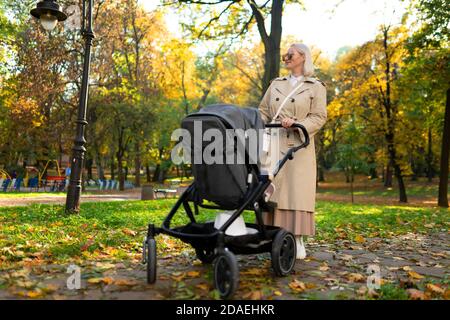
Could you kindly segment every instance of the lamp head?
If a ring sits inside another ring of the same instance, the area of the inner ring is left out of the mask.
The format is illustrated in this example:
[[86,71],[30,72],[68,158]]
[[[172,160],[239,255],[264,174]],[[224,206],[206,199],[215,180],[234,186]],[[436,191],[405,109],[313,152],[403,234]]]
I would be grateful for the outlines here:
[[50,31],[54,29],[59,21],[63,21],[67,19],[67,15],[61,11],[61,6],[55,2],[57,1],[51,0],[44,0],[37,3],[36,8],[32,9],[30,13],[34,17],[40,20],[42,25],[45,30]]

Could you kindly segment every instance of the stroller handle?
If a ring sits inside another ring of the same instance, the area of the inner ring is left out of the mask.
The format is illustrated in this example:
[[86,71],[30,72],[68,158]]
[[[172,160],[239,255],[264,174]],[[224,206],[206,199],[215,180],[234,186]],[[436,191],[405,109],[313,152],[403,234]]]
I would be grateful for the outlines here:
[[[294,123],[291,127],[297,128],[301,130],[305,138],[305,139],[304,143],[292,149],[294,150],[291,151],[295,152],[300,149],[307,147],[309,145],[310,141],[309,135],[306,129],[303,125],[296,123]],[[281,128],[283,127],[282,124],[278,123],[272,123],[268,124],[265,124],[265,127],[268,128]]]

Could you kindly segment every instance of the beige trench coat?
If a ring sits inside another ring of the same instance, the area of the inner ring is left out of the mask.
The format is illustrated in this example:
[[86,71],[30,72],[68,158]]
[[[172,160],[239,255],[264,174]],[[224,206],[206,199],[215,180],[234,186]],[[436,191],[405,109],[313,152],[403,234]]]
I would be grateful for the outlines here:
[[[277,203],[277,209],[300,210],[315,212],[316,180],[316,160],[314,136],[325,123],[327,118],[326,86],[320,80],[310,77],[305,77],[303,86],[294,93],[284,106],[278,118],[290,117],[294,119],[305,127],[311,139],[309,146],[296,152],[293,160],[287,161],[274,180],[276,190],[270,200]],[[260,112],[265,123],[270,122],[284,99],[299,83],[292,87],[287,76],[273,79],[259,106]],[[301,144],[302,138],[298,130],[290,129],[280,129],[280,151],[282,156],[290,147]]]

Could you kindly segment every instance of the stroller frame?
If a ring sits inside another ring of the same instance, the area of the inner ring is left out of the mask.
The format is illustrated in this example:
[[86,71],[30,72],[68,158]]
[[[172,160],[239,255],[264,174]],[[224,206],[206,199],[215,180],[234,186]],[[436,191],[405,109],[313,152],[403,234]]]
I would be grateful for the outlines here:
[[[195,188],[195,181],[184,191],[163,222],[161,228],[149,223],[146,237],[143,244],[143,263],[147,265],[147,283],[155,283],[157,265],[155,236],[159,234],[170,235],[190,244],[195,250],[198,258],[205,264],[214,263],[214,284],[222,299],[231,297],[238,287],[239,271],[235,254],[254,254],[266,252],[271,252],[272,266],[277,276],[284,276],[290,273],[296,262],[296,243],[293,235],[282,228],[274,226],[265,225],[262,216],[262,210],[274,211],[264,200],[264,192],[271,183],[271,179],[266,175],[260,175],[258,165],[253,165],[258,175],[258,183],[246,196],[245,201],[236,209],[228,220],[218,229],[214,229],[214,222],[197,223],[192,209],[189,203],[193,201],[195,208],[195,215],[199,214],[198,206],[202,208],[223,210],[223,207],[194,202],[191,197]],[[257,229],[257,233],[249,235],[235,236],[226,235],[227,228],[242,214],[244,210],[254,210],[256,218],[256,223],[246,223],[246,227]],[[292,160],[295,152],[308,146],[310,141],[306,128],[299,124],[295,124],[291,127],[299,128],[303,133],[305,140],[301,145],[290,148],[283,157],[276,165],[272,174],[274,178],[288,160]],[[190,221],[187,225],[171,228],[171,221],[182,205]],[[265,128],[282,128],[281,124],[266,124]]]

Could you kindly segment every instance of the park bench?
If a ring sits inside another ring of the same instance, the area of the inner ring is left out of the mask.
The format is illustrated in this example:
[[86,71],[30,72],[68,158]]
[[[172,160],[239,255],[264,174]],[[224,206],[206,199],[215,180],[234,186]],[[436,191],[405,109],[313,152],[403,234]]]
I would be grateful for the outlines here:
[[169,194],[171,196],[176,196],[177,194],[177,190],[171,189],[154,189],[155,198],[158,198],[158,195],[161,195],[165,197],[163,198],[167,198]]

